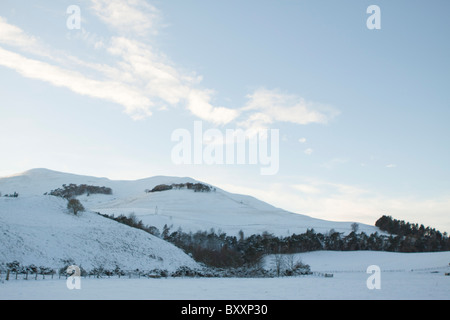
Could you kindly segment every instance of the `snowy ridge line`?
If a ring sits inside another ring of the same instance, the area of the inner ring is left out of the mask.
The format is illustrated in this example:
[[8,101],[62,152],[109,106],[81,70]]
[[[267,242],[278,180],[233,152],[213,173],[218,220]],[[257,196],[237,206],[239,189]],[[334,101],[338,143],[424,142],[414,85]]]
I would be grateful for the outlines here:
[[[440,269],[445,269],[450,268],[449,266],[441,266],[439,267],[433,267],[421,268],[403,269],[385,269],[381,268],[381,272],[415,272],[428,271]],[[329,273],[365,273],[368,271],[364,270],[323,270],[319,271],[313,271],[313,275],[315,273],[324,273],[322,274]]]

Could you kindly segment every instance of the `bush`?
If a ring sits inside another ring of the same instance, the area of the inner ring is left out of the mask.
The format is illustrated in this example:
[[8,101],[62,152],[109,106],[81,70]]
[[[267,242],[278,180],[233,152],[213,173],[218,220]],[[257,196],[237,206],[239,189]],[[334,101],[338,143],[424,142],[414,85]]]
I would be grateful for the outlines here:
[[68,210],[72,211],[74,215],[76,215],[80,212],[86,211],[85,210],[85,209],[81,203],[78,199],[71,199],[68,201],[67,208]]
[[160,192],[170,190],[174,187],[168,185],[162,184],[163,185],[158,185],[153,188],[150,192]]
[[180,266],[176,271],[171,274],[172,277],[199,277],[203,276],[201,272],[199,270],[195,270],[190,268],[186,266]]

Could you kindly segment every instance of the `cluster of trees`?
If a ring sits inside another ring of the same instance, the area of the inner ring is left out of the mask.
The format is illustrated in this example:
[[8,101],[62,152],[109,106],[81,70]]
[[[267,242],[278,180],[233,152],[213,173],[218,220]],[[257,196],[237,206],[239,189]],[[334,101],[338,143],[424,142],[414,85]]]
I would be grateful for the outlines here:
[[153,189],[146,189],[145,192],[147,193],[160,192],[175,189],[177,190],[186,188],[186,189],[190,190],[194,190],[194,192],[207,192],[216,191],[216,189],[210,186],[200,183],[183,183],[179,184],[173,184],[169,185],[163,184],[155,186]]
[[169,242],[182,249],[197,261],[214,268],[230,268],[257,267],[265,255],[273,255],[298,253],[321,250],[342,251],[367,250],[376,251],[409,252],[450,251],[450,240],[445,234],[440,237],[431,235],[441,234],[436,231],[430,231],[421,238],[414,238],[410,236],[398,235],[387,235],[376,233],[368,235],[363,232],[357,233],[358,225],[351,226],[353,231],[346,235],[332,230],[324,234],[315,232],[314,229],[309,229],[304,233],[281,237],[266,232],[245,237],[241,230],[237,236],[231,236],[221,231],[215,232],[212,228],[211,231],[185,232],[180,228],[172,232],[170,227],[165,225],[161,233],[155,226],[146,226],[133,215],[126,217],[122,215],[118,217],[103,215],[117,221],[144,230]]
[[380,230],[385,231],[393,235],[396,235],[396,241],[401,250],[405,252],[417,251],[421,252],[426,251],[445,251],[450,250],[450,240],[446,232],[442,233],[434,228],[427,226],[426,228],[422,223],[420,226],[416,223],[405,222],[404,220],[399,220],[395,219],[390,216],[383,215],[380,219],[377,220],[375,224]]
[[85,194],[89,195],[92,194],[101,194],[112,195],[112,189],[107,187],[102,187],[83,184],[82,185],[70,184],[68,185],[64,184],[61,188],[56,189],[44,194],[45,195],[49,195],[56,196],[68,199]]
[[433,236],[440,237],[447,236],[446,231],[442,234],[434,228],[427,226],[426,228],[422,223],[420,226],[416,222],[415,224],[395,219],[390,216],[384,215],[376,221],[375,225],[383,231],[385,231],[391,234],[394,234],[402,236],[411,236],[419,238],[425,236]]

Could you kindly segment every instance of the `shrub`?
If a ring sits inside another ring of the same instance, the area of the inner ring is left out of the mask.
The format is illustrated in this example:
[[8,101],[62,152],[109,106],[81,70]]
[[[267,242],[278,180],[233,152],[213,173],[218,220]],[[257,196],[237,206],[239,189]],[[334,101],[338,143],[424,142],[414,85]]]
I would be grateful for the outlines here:
[[162,184],[163,185],[158,185],[153,188],[150,192],[160,192],[170,190],[174,187],[168,185]]
[[86,211],[85,210],[85,209],[81,203],[78,199],[71,199],[68,201],[67,208],[68,210],[72,211],[74,215],[76,215],[80,212]]

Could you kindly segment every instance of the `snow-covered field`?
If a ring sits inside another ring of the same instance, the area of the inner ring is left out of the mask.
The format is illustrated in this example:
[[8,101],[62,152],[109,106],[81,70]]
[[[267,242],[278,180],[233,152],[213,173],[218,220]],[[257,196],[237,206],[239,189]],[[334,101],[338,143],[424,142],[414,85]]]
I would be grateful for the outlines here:
[[[333,277],[327,278],[317,274],[305,276],[258,279],[214,278],[192,278],[138,279],[118,278],[90,279],[81,278],[81,290],[68,290],[65,279],[45,280],[11,280],[0,284],[0,299],[50,299],[125,300],[129,299],[146,300],[264,300],[349,299],[353,300],[386,299],[414,300],[419,299],[446,300],[450,299],[450,277],[444,274],[449,272],[450,252],[423,254],[411,254],[364,252],[312,252],[302,255],[302,261],[310,264],[313,271],[341,270],[333,273]],[[377,264],[381,267],[380,280],[380,289],[368,289],[367,279],[372,275],[365,272],[369,264]]]

